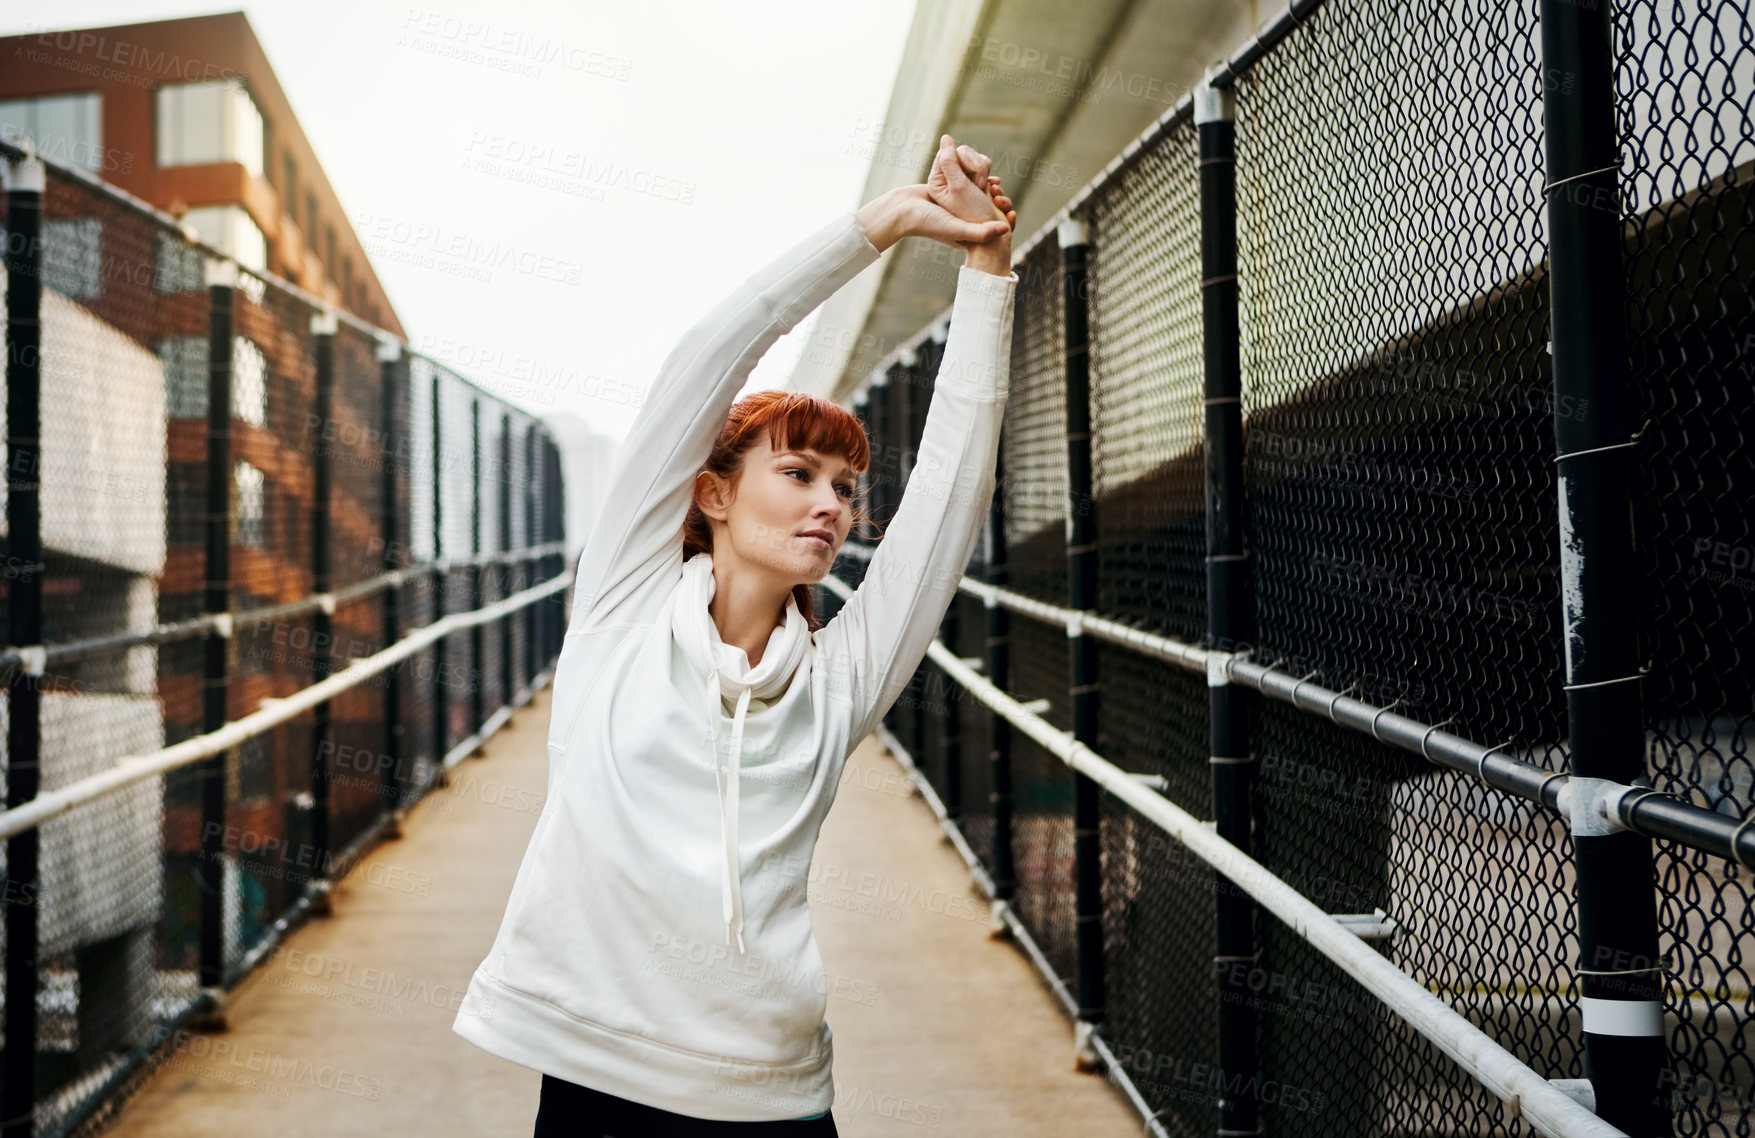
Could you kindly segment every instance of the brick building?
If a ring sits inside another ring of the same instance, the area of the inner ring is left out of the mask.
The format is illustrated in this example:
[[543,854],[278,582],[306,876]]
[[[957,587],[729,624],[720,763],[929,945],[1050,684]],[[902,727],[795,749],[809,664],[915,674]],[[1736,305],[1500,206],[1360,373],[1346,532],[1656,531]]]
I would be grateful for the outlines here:
[[246,266],[270,272],[405,339],[405,333],[244,13],[227,13],[76,30],[44,29],[0,38],[0,138],[30,137],[41,155],[85,169],[192,226],[203,240],[235,256]]

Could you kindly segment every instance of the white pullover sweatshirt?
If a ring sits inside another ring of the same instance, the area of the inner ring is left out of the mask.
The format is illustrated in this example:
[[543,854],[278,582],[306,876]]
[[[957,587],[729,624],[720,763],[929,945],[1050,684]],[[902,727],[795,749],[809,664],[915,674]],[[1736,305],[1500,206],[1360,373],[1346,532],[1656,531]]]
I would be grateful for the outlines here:
[[811,925],[805,886],[815,842],[850,753],[880,720],[921,662],[973,554],[991,501],[1008,381],[1016,273],[1003,277],[960,266],[951,322],[914,469],[860,587],[834,619],[812,635],[792,602],[753,670],[743,650],[722,643],[705,608],[714,588],[709,555],[684,563],[682,529],[696,478],[751,370],[774,342],[879,256],[850,211],[781,254],[692,327],[667,357],[629,433],[577,571],[569,628],[555,670],[547,794],[490,952],[471,978],[453,1030],[489,1052],[555,1077],[676,1113],[707,1119],[765,1121],[815,1116],[833,1105],[831,1030],[824,1019],[830,989]]

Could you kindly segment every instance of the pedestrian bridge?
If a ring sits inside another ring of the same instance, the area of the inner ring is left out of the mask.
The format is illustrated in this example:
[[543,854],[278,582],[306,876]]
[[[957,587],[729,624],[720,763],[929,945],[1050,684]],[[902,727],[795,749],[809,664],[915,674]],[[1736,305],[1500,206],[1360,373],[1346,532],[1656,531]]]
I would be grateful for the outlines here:
[[[1134,45],[1174,42],[1202,81],[1112,156],[1097,151],[1117,102],[1006,115],[1037,77],[1004,69],[1053,7],[1030,1],[941,8],[980,18],[980,71],[915,104],[926,128],[1013,141],[1011,160],[1091,154],[1099,172],[1053,207],[1014,163],[1003,175],[1040,224],[1019,244],[1006,413],[985,534],[906,693],[852,760],[811,869],[844,1133],[1150,1133],[1153,1137],[1747,1134],[1755,1123],[1754,868],[1755,420],[1750,395],[1755,277],[1755,63],[1746,4],[1464,0],[1435,22],[1392,0],[1295,0],[1208,69],[1177,2],[1123,4]],[[534,1121],[539,1075],[489,1057],[450,1031],[464,984],[489,949],[545,788],[546,682],[567,625],[569,487],[551,426],[338,302],[244,263],[88,172],[1,141],[7,341],[3,971],[0,1138],[167,1132],[518,1133]],[[896,573],[880,542],[927,447],[949,316],[943,266],[898,248],[878,289],[823,307],[804,364],[868,432],[867,513],[820,590],[826,621],[867,572]],[[911,175],[888,130],[874,190]],[[1121,41],[1085,8],[1065,29]],[[909,75],[940,74],[936,45]]]
[[[379,844],[333,886],[328,916],[313,917],[295,930],[227,995],[224,1032],[181,1031],[156,1069],[121,1104],[104,1133],[131,1138],[224,1138],[269,1128],[287,1136],[475,1136],[529,1133],[536,1113],[541,1075],[475,1048],[451,1030],[461,993],[491,944],[544,797],[550,692],[545,686],[498,732],[405,815],[400,838]],[[897,757],[872,735],[853,754],[817,845],[808,895],[830,985],[827,1018],[835,1037],[835,1124],[848,1137],[934,1132],[971,1136],[1136,1135],[1142,1124],[1121,1091],[1102,1076],[1074,1070],[1073,1027],[1023,951],[989,935],[989,906]]]

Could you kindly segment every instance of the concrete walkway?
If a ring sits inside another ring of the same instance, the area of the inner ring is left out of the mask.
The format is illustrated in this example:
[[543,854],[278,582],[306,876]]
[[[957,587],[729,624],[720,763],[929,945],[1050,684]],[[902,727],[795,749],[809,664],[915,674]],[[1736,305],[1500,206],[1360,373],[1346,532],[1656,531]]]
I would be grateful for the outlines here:
[[[228,1033],[192,1036],[142,1085],[104,1132],[131,1138],[229,1138],[270,1128],[282,1138],[527,1136],[535,1117],[541,1075],[475,1048],[450,1030],[461,989],[490,947],[538,812],[546,777],[547,689],[487,744],[486,753],[457,767],[452,785],[416,806],[401,839],[381,846],[337,886],[333,917],[313,919],[233,993]],[[945,1133],[963,1136],[1134,1136],[1142,1127],[1118,1092],[1101,1077],[1073,1072],[1071,1028],[1019,949],[988,938],[985,906],[926,805],[913,796],[895,759],[871,737],[855,752],[818,842],[808,893],[832,992],[826,1015],[835,1034],[836,1127],[848,1138]]]

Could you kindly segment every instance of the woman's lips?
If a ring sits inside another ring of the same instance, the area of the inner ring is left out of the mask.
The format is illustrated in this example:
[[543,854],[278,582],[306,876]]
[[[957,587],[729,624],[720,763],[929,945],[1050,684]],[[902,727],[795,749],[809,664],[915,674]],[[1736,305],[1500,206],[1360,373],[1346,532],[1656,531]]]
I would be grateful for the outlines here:
[[830,543],[821,537],[814,535],[799,535],[805,540],[812,543],[817,547],[823,550],[827,550],[831,548]]

